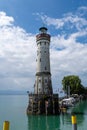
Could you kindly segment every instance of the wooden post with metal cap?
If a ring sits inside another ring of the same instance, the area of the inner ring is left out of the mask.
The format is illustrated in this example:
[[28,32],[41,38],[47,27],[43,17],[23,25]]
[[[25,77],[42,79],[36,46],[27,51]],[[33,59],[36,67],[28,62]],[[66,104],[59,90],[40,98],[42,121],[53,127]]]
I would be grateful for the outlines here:
[[3,130],[9,130],[9,123],[10,125],[9,121],[4,121],[3,126]]

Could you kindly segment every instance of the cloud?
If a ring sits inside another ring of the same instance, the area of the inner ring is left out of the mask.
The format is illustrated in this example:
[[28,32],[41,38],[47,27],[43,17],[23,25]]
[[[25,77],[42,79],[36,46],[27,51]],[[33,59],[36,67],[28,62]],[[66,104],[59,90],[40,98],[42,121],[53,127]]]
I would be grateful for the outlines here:
[[11,26],[14,21],[13,17],[11,17],[7,16],[5,12],[0,12],[0,27],[5,26]]
[[53,84],[55,87],[54,81],[56,83],[57,81],[57,85],[55,86],[60,87],[62,86],[61,83],[61,82],[64,76],[71,75],[78,75],[81,79],[84,86],[87,86],[86,78],[87,76],[87,61],[86,57],[87,53],[87,45],[85,45],[81,46],[81,44],[75,45],[76,44],[70,45],[69,47],[65,47],[67,48],[62,50],[57,50],[51,49],[51,68],[53,80]]
[[[14,25],[14,18],[10,16],[7,16],[5,12],[0,12],[0,78],[1,88],[0,89],[28,89],[30,84],[30,89],[33,84],[34,84],[33,82],[35,81],[33,81],[35,73],[34,74],[35,68],[35,60],[36,50],[35,36],[33,34],[27,33],[24,29]],[[32,73],[32,67],[34,71]],[[26,80],[26,84],[25,82]],[[32,85],[31,84],[32,82]]]
[[78,75],[81,79],[84,86],[87,86],[86,78],[87,76],[87,57],[86,59],[87,51],[87,41],[84,45],[84,43],[81,42],[83,41],[77,42],[77,38],[80,37],[84,36],[85,34],[87,37],[87,32],[76,32],[78,33],[73,33],[70,35],[69,35],[67,39],[62,34],[62,36],[60,35],[52,37],[51,46],[51,65],[52,69],[53,79],[55,82],[57,81],[59,85],[60,86],[61,86],[61,82],[64,76],[71,75]]
[[[52,27],[52,26],[57,30],[54,30],[60,34],[53,36],[52,35],[51,42],[51,64],[53,79],[53,83],[57,81],[59,83],[55,85],[57,86],[61,86],[61,82],[63,77],[66,75],[74,74],[80,76],[81,79],[84,86],[87,86],[86,78],[87,76],[87,61],[86,57],[87,53],[87,17],[86,18],[87,12],[87,7],[79,7],[76,12],[72,13],[73,12],[66,13],[68,14],[62,14],[64,15],[60,18],[53,18],[43,14],[37,14],[41,19],[43,22],[44,23],[48,25],[46,26]],[[64,31],[63,32],[63,33],[60,32]]]
[[[57,88],[62,86],[61,82],[64,76],[73,74],[78,75],[81,79],[84,86],[87,86],[86,78],[87,76],[87,57],[86,59],[87,51],[87,21],[85,16],[86,12],[86,7],[80,7],[74,14],[72,13],[68,13],[63,15],[62,18],[52,18],[46,15],[38,14],[37,14],[42,20],[49,28],[54,27],[53,29],[59,33],[55,33],[52,37],[51,35],[50,53],[52,80],[53,88]],[[0,24],[0,85],[4,87],[0,87],[0,90],[10,89],[14,90],[18,89],[19,90],[28,90],[32,91],[35,80],[36,66],[36,54],[37,48],[36,43],[35,34],[27,33],[24,29],[19,26],[15,26],[15,21],[13,17],[11,16],[7,16],[6,12],[0,12],[0,21],[2,21]],[[79,12],[84,9],[84,13],[83,15]],[[61,33],[63,29],[64,33]]]
[[70,13],[62,14],[64,15],[60,18],[53,18],[46,15],[37,13],[36,15],[40,17],[44,24],[47,24],[49,26],[54,26],[56,30],[57,29],[64,29],[65,30],[70,29],[68,30],[73,29],[77,31],[81,31],[84,27],[84,30],[86,28],[87,30],[87,21],[86,17],[87,13],[87,7],[82,6],[84,7],[79,7],[75,13],[69,12]]
[[81,17],[85,15],[86,17],[87,15],[87,6],[83,6],[79,7],[77,11],[77,15],[81,16]]

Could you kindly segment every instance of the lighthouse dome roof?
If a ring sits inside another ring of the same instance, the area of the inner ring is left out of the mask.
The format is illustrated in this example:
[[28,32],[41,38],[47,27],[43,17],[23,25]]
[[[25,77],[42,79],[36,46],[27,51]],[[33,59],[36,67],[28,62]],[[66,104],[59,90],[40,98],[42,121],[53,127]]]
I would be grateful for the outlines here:
[[40,27],[39,30],[41,33],[46,33],[48,29],[45,27]]

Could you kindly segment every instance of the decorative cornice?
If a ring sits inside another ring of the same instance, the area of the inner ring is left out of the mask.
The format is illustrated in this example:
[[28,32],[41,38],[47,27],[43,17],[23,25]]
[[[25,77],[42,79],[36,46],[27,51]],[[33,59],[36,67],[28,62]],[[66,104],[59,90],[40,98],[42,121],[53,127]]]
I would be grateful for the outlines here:
[[36,76],[47,75],[51,75],[51,73],[49,72],[38,72],[37,71]]

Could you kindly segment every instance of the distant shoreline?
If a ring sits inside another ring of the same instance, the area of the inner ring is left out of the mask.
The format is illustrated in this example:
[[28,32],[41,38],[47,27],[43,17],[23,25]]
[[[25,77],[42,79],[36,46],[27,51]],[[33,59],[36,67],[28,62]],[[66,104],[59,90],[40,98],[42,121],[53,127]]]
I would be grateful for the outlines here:
[[28,95],[26,94],[1,94],[0,92],[0,96],[3,95],[21,95],[19,96],[24,95]]
[[27,92],[25,91],[19,91],[7,90],[0,90],[0,95],[27,95]]

